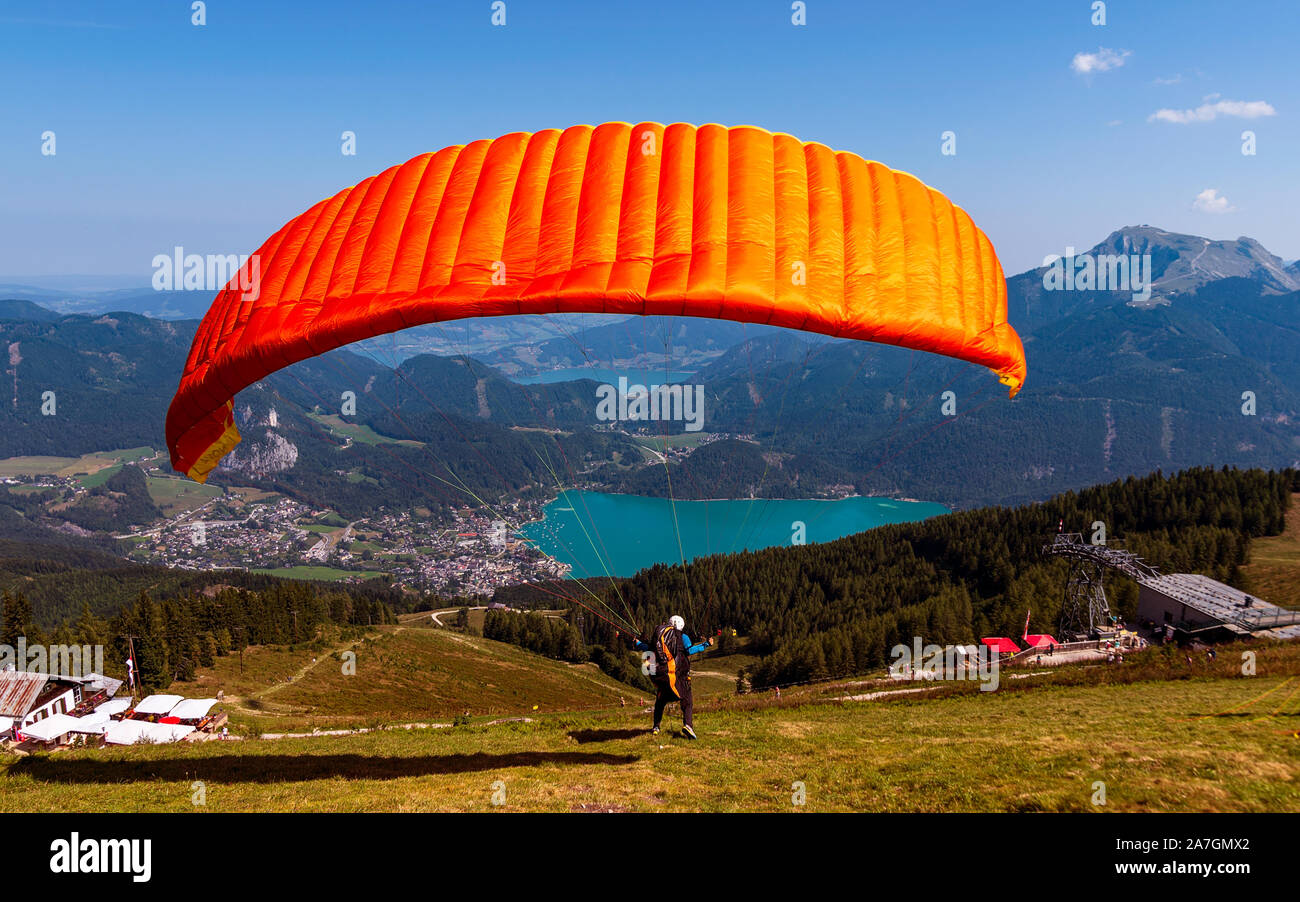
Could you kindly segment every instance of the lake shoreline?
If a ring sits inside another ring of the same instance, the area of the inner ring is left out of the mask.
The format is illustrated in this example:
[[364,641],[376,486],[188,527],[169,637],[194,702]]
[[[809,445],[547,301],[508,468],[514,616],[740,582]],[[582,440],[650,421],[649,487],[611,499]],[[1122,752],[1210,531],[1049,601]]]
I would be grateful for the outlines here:
[[838,498],[777,499],[769,498],[678,499],[581,489],[564,490],[544,506],[542,518],[522,525],[515,534],[546,555],[571,567],[574,577],[628,577],[650,566],[679,564],[701,557],[799,545],[825,543],[881,526],[920,521],[952,512],[940,503],[892,497],[851,495]]

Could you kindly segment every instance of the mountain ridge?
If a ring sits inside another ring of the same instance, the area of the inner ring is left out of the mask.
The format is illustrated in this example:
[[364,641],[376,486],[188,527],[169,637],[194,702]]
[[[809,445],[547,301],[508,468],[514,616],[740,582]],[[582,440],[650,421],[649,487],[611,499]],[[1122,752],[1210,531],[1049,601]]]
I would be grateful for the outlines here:
[[[1280,468],[1300,460],[1300,291],[1281,293],[1274,257],[1249,238],[1222,243],[1138,225],[1114,231],[1094,251],[1150,253],[1155,283],[1183,286],[1160,303],[1135,305],[1126,291],[1045,291],[1039,269],[1008,278],[1009,309],[1029,355],[1030,379],[1011,404],[986,370],[942,357],[881,345],[691,318],[656,318],[639,324],[616,319],[532,346],[534,366],[614,365],[668,348],[672,369],[689,360],[692,381],[706,384],[707,431],[755,443],[754,452],[733,443],[699,451],[708,479],[673,478],[673,485],[696,485],[711,498],[729,492],[815,497],[827,491],[922,497],[955,507],[1029,500],[1122,475],[1211,463]],[[354,348],[340,349],[272,374],[236,397],[236,412],[247,428],[237,471],[213,479],[248,479],[247,467],[264,467],[263,484],[318,505],[334,499],[353,510],[409,498],[401,483],[418,481],[439,507],[451,500],[433,478],[417,480],[411,472],[449,466],[484,490],[522,493],[555,482],[548,465],[579,461],[565,477],[591,488],[662,493],[672,468],[689,468],[691,449],[675,455],[658,476],[635,471],[642,454],[629,438],[596,421],[593,383],[576,381],[523,385],[510,378],[522,361],[509,336],[533,334],[504,329],[501,346],[479,356],[416,354],[393,368]],[[40,319],[0,320],[0,336],[13,354],[0,399],[0,457],[163,445],[162,423],[197,321],[152,319],[128,312],[65,315],[52,320],[19,304]],[[320,419],[341,414],[391,441],[381,446],[350,442]],[[641,427],[646,438],[683,432],[683,423],[657,422]],[[59,416],[41,415],[42,392],[57,389]],[[956,416],[942,415],[939,397],[951,390]],[[1244,392],[1252,393],[1258,416],[1242,418]],[[744,455],[730,469],[721,458],[728,447]],[[348,391],[355,394],[356,413],[342,413]],[[266,428],[271,407],[279,409],[279,426]],[[1246,273],[1218,279],[1231,263]]]

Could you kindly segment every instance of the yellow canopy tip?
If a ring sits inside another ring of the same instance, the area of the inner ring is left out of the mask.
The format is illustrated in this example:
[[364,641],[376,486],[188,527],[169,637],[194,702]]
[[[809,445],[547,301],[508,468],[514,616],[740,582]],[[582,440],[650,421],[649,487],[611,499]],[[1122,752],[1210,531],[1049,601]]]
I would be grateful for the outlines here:
[[241,436],[235,424],[231,421],[218,439],[203,452],[190,469],[186,471],[188,476],[202,485],[206,482],[211,471],[217,466],[221,459],[241,441]]

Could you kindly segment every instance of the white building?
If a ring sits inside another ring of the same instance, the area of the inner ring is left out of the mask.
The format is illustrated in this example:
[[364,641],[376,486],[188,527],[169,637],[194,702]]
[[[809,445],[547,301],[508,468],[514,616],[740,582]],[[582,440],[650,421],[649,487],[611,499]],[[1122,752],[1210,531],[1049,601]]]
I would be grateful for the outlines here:
[[23,671],[0,671],[0,728],[8,722],[7,729],[0,730],[0,736],[15,731],[21,733],[25,727],[55,715],[70,714],[78,708],[107,700],[113,696],[122,685],[121,681],[98,674],[81,677],[35,673]]

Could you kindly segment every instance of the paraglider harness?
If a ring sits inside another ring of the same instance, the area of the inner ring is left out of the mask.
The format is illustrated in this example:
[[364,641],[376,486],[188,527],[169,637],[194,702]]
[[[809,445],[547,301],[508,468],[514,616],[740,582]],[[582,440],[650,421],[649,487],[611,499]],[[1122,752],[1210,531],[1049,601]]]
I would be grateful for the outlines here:
[[[667,686],[674,694],[680,696],[678,681],[680,674],[689,672],[689,658],[692,653],[703,650],[713,643],[709,640],[703,640],[693,645],[688,645],[688,638],[684,631],[678,630],[669,623],[665,623],[656,629],[651,640],[639,639],[634,645],[651,652],[654,656],[647,674],[654,683]],[[679,668],[678,660],[686,662],[685,667]]]
[[689,638],[685,632],[666,622],[656,629],[652,641],[638,639],[635,647],[649,653],[647,673],[657,689],[654,707],[654,729],[659,729],[665,707],[673,701],[680,701],[684,729],[689,738],[696,738],[692,728],[693,706],[693,695],[690,682],[690,654],[705,650],[713,643],[709,640],[689,645]]
[[[655,675],[663,674],[661,679],[666,680],[671,669],[675,670],[676,651],[670,645],[677,630],[670,624],[664,624],[657,630],[652,647],[655,658]],[[674,644],[681,644],[681,640],[679,639]]]

